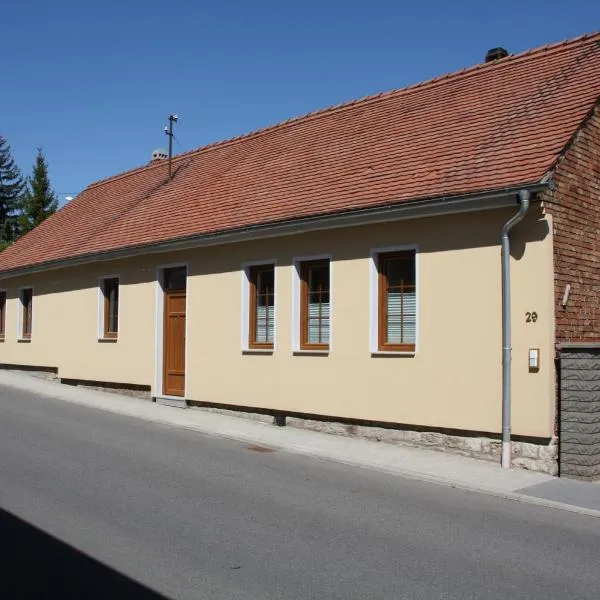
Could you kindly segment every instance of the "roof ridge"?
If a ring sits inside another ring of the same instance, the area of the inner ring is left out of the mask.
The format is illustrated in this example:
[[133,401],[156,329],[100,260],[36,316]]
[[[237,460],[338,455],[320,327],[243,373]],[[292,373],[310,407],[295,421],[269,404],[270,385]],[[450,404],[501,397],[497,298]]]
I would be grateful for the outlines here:
[[[213,142],[177,155],[173,156],[173,162],[198,154],[235,143],[242,140],[260,136],[302,121],[308,121],[354,107],[359,104],[366,105],[381,99],[419,90],[426,86],[431,86],[453,78],[465,77],[478,72],[543,53],[551,51],[558,51],[569,48],[573,45],[598,37],[600,41],[600,29],[593,32],[536,47],[487,63],[479,63],[400,88],[375,93],[356,99],[336,104],[300,115],[245,133]],[[109,182],[164,165],[167,161],[159,160],[124,171],[112,176],[98,180],[89,185],[84,189],[90,189]]]

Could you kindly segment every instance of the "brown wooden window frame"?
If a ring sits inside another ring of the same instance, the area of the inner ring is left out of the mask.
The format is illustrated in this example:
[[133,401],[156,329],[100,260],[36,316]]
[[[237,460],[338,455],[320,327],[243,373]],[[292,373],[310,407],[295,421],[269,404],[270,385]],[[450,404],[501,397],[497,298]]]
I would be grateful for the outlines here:
[[21,316],[20,329],[20,339],[26,340],[30,340],[32,336],[32,325],[33,303],[33,287],[27,287],[19,289],[19,296]]
[[[274,263],[261,263],[247,266],[247,270],[249,297],[249,313],[248,336],[248,349],[255,350],[273,350],[275,338],[275,311],[276,295],[275,284],[276,280]],[[260,275],[268,272],[273,272],[273,288],[270,294],[272,298],[273,323],[272,342],[261,342],[257,341],[258,325],[258,297],[259,295],[258,282]]]
[[[106,277],[101,280],[102,303],[103,301],[102,312],[103,318],[102,335],[103,339],[115,340],[118,338],[119,322],[119,292],[120,282],[119,277],[114,276],[112,277]],[[112,331],[111,324],[113,320],[111,314],[111,305],[112,301],[110,296],[113,289],[116,289],[116,313],[115,317],[116,323],[116,327]]]
[[[414,353],[416,350],[416,340],[418,313],[418,309],[417,300],[418,296],[417,283],[417,254],[416,249],[407,249],[405,250],[389,251],[379,252],[376,257],[377,275],[377,343],[378,351],[387,352],[397,352]],[[412,261],[414,272],[414,280],[412,284],[415,294],[415,341],[411,343],[387,343],[388,300],[388,282],[386,270],[386,264],[391,261]]]
[[[311,351],[329,351],[331,340],[331,258],[319,258],[315,259],[300,260],[298,265],[300,284],[300,350]],[[328,343],[319,343],[309,342],[309,282],[310,270],[314,268],[322,268],[327,267],[329,282],[327,291],[329,311],[328,318]]]
[[6,310],[7,294],[6,290],[0,290],[0,342],[3,342],[5,340],[6,326]]

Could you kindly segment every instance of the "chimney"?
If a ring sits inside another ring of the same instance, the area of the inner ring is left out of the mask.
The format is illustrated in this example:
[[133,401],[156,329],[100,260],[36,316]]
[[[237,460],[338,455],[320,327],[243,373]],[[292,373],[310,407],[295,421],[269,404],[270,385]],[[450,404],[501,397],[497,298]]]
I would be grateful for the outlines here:
[[488,50],[485,57],[485,61],[486,63],[494,61],[508,56],[508,51],[501,47],[497,47]]
[[157,149],[153,150],[150,162],[151,163],[166,159],[168,156],[165,150],[161,149]]

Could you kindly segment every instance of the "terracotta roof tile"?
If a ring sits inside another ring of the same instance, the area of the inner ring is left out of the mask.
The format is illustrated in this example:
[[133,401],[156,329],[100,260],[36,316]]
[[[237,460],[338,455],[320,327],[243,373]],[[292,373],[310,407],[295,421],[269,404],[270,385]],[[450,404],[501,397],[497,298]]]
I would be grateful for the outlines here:
[[403,89],[380,94],[293,119],[259,131],[182,154],[174,159],[175,177],[167,183],[165,162],[148,165],[92,184],[66,207],[0,254],[0,272],[86,255],[256,225],[395,203],[496,189],[539,181],[547,174],[600,95],[600,34],[596,33],[467,69]]

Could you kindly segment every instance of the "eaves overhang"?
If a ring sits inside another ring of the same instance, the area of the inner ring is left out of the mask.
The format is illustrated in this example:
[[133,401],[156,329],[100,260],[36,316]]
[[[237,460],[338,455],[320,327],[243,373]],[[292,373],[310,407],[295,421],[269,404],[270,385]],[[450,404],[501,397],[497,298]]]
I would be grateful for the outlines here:
[[551,186],[549,180],[474,193],[448,196],[398,203],[391,203],[373,208],[351,210],[332,214],[320,215],[207,233],[153,243],[124,247],[111,250],[80,255],[68,258],[38,263],[33,265],[0,271],[0,279],[4,279],[46,271],[138,256],[229,244],[298,234],[316,231],[373,224],[392,221],[413,219],[506,208],[517,205],[517,193],[521,190],[527,190],[533,194],[541,192]]

